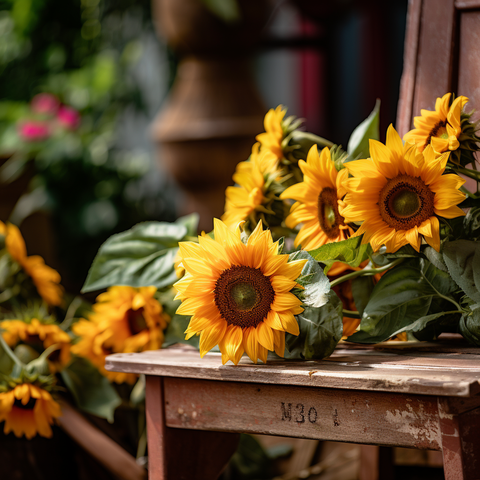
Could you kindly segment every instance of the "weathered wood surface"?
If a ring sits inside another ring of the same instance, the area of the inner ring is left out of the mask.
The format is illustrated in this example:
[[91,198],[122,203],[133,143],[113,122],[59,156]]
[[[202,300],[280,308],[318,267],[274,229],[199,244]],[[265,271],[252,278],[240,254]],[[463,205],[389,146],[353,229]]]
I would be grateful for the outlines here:
[[251,383],[222,382],[190,379],[164,378],[165,417],[167,426],[183,429],[204,430],[280,435],[303,438],[419,448],[437,450],[441,448],[436,397],[385,393],[327,389],[289,386],[289,388]]
[[480,394],[480,349],[464,349],[473,353],[442,353],[418,351],[418,343],[415,349],[395,352],[360,347],[359,349],[338,347],[332,356],[320,361],[288,361],[273,358],[269,360],[267,365],[259,364],[255,365],[245,356],[237,366],[229,364],[222,365],[220,354],[213,353],[207,354],[202,360],[196,350],[180,347],[173,347],[165,350],[144,352],[137,354],[117,354],[106,357],[106,370],[131,372],[159,376],[270,384],[333,388],[446,396],[469,397]]

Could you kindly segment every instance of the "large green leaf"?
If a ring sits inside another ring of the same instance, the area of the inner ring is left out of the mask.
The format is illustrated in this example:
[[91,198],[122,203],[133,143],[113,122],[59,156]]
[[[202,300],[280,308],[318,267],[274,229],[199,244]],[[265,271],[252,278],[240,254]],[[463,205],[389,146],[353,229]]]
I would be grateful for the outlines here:
[[476,241],[462,240],[456,240],[445,244],[443,252],[443,257],[449,272],[452,278],[465,293],[469,297],[476,303],[480,303],[480,242]]
[[471,313],[463,315],[459,323],[459,329],[461,334],[471,343],[476,346],[480,346],[480,305],[477,304],[472,307]]
[[346,240],[326,244],[314,250],[308,252],[314,259],[326,265],[325,271],[328,271],[332,264],[336,262],[340,262],[345,263],[353,267],[358,267],[372,252],[370,244],[361,244],[361,237],[353,237]]
[[328,293],[330,290],[330,283],[327,276],[326,276],[316,260],[306,251],[298,251],[290,254],[289,261],[302,259],[306,259],[307,261],[301,272],[301,277],[296,281],[305,288],[299,295],[305,305],[312,307],[320,307],[329,301]]
[[437,313],[431,314],[421,317],[412,323],[401,328],[394,332],[392,336],[397,335],[403,332],[413,332],[411,333],[421,332],[426,329],[433,326],[433,324],[438,323],[437,320],[448,315],[448,312],[441,312]]
[[386,273],[374,288],[370,300],[364,310],[360,327],[360,331],[349,337],[349,341],[361,343],[377,343],[386,340],[405,327],[428,314],[433,298],[442,298],[455,290],[456,286],[447,273],[441,271],[424,259],[412,259],[401,264]]
[[328,356],[332,353],[342,336],[343,330],[343,305],[335,293],[331,290],[328,295],[330,300],[320,308],[306,307],[303,313],[296,316],[299,325],[300,331],[298,336],[286,334],[286,343],[285,358],[290,359],[320,359]]
[[347,151],[349,155],[348,161],[356,159],[365,159],[370,157],[369,148],[369,140],[372,139],[379,140],[379,114],[381,101],[377,99],[374,109],[367,118],[359,125],[355,129],[351,135],[348,142]]
[[367,304],[373,292],[374,286],[373,280],[372,276],[361,276],[353,279],[352,284],[352,293],[355,305],[358,312],[362,315]]
[[110,422],[113,422],[114,412],[117,406],[121,405],[121,400],[115,389],[105,377],[86,359],[79,357],[75,357],[71,364],[61,372],[62,379],[74,398],[78,407],[87,412],[106,419]]
[[188,219],[182,218],[175,223],[153,222],[140,223],[129,230],[110,237],[100,248],[92,264],[82,291],[87,292],[94,291],[116,285],[126,285],[134,287],[148,286],[152,285],[158,288],[162,288],[174,283],[177,279],[174,269],[174,260],[178,247],[178,242],[184,240],[194,229]]

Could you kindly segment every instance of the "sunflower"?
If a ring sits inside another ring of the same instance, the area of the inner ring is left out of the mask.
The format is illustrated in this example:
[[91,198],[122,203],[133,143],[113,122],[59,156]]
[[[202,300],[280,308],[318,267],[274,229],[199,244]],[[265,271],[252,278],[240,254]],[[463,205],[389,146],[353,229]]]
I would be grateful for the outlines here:
[[7,224],[6,226],[2,223],[0,234],[5,234],[5,244],[8,252],[14,261],[18,263],[32,280],[39,294],[48,305],[55,306],[60,306],[62,303],[63,290],[59,283],[61,278],[57,271],[46,265],[42,257],[36,255],[27,257],[27,253],[24,240],[18,228],[12,224]]
[[261,149],[269,151],[274,154],[277,159],[281,159],[283,156],[282,142],[284,137],[283,121],[287,110],[285,110],[281,104],[274,109],[270,109],[265,116],[264,123],[265,132],[256,136],[256,140],[261,144]]
[[[256,210],[266,213],[275,213],[269,211],[267,207],[273,200],[269,194],[266,198],[266,190],[275,177],[278,175],[277,169],[278,161],[277,157],[269,150],[264,150],[260,151],[260,144],[256,143],[253,147],[251,156],[249,161],[242,162],[238,164],[233,179],[238,186],[231,186],[226,188],[226,195],[225,212],[221,219],[229,226],[235,226],[239,221],[246,220],[253,215]],[[256,226],[256,219],[251,218],[252,223]]]
[[331,159],[330,151],[326,146],[319,155],[317,145],[313,145],[308,152],[307,161],[299,160],[299,166],[304,176],[304,181],[288,188],[280,195],[280,199],[293,199],[298,201],[291,207],[291,212],[286,219],[286,225],[293,229],[299,224],[303,224],[295,239],[295,247],[301,245],[304,250],[311,250],[326,244],[347,239],[354,231],[346,225],[344,219],[339,212],[339,207],[343,206],[343,198],[346,193],[344,184],[348,176],[347,170],[337,171]]
[[135,375],[113,372],[107,372],[104,368],[104,361],[107,354],[124,352],[125,353],[159,349],[163,343],[164,337],[163,331],[166,327],[170,317],[163,312],[161,304],[154,297],[157,290],[154,286],[136,288],[125,286],[114,286],[98,296],[93,308],[93,312],[88,319],[82,319],[72,327],[74,332],[81,340],[72,347],[72,352],[76,354],[87,358],[100,369],[103,374],[113,381],[120,383],[127,381],[131,383],[136,379]]
[[375,252],[385,243],[388,252],[394,252],[409,243],[419,252],[422,236],[436,251],[440,250],[439,217],[452,218],[465,215],[463,211],[456,205],[465,199],[465,195],[458,190],[465,181],[455,174],[443,175],[449,155],[448,151],[438,158],[430,145],[421,153],[411,144],[404,144],[391,124],[387,132],[386,145],[374,140],[370,140],[371,159],[354,161],[345,164],[347,170],[354,178],[347,179],[346,186],[348,192],[345,198],[346,206],[341,212],[347,222],[363,222],[356,235],[363,235],[362,243],[369,243]]
[[13,348],[20,343],[26,344],[42,351],[53,345],[58,345],[59,349],[53,352],[48,358],[49,367],[52,373],[62,370],[70,361],[70,344],[71,340],[69,335],[57,325],[52,323],[42,323],[34,317],[29,323],[22,320],[5,320],[0,322],[0,327],[3,331],[3,337],[8,345]]
[[421,116],[414,117],[414,124],[416,128],[405,134],[404,141],[410,143],[414,143],[421,152],[430,144],[437,153],[457,150],[460,146],[459,138],[462,132],[461,119],[462,109],[469,100],[466,96],[461,96],[457,97],[450,106],[451,93],[447,93],[441,98],[437,98],[435,106],[435,111],[421,109]]
[[218,343],[224,364],[229,360],[237,364],[245,351],[255,364],[259,357],[265,364],[269,350],[283,357],[285,346],[285,331],[298,336],[299,328],[294,315],[302,313],[301,301],[290,292],[297,285],[296,281],[302,270],[305,260],[288,262],[288,255],[278,254],[278,242],[274,243],[269,230],[264,231],[260,221],[245,245],[240,238],[240,230],[232,231],[220,220],[214,219],[214,240],[208,237],[199,237],[199,244],[184,241],[179,244],[186,276],[174,285],[178,293],[176,298],[182,300],[182,305],[177,309],[178,314],[192,316],[186,332],[186,339],[200,333],[200,353],[202,357]]
[[30,383],[22,383],[5,392],[0,392],[0,422],[4,421],[4,433],[7,434],[13,431],[16,437],[22,437],[24,434],[27,439],[33,438],[37,433],[41,436],[49,438],[52,436],[51,426],[56,418],[61,417],[61,412],[60,405],[54,400],[49,392],[42,388]]

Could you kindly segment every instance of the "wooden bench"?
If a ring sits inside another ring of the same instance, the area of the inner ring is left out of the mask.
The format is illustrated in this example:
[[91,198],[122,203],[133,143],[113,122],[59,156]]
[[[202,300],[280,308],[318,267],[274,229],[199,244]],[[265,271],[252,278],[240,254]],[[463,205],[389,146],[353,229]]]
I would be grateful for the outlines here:
[[[465,346],[464,342],[451,340],[441,343],[416,344],[391,342],[373,347],[345,344],[339,345],[333,355],[326,360],[301,362],[272,359],[266,364],[254,364],[244,357],[238,366],[222,365],[220,354],[211,353],[200,359],[198,352],[188,347],[178,347],[135,354],[118,354],[107,357],[106,366],[108,370],[146,374],[146,402],[149,454],[149,479],[154,480],[211,480],[218,477],[236,447],[239,433],[263,434],[388,446],[397,446],[443,451],[445,479],[480,480],[480,349]],[[363,478],[375,478],[364,471]]]

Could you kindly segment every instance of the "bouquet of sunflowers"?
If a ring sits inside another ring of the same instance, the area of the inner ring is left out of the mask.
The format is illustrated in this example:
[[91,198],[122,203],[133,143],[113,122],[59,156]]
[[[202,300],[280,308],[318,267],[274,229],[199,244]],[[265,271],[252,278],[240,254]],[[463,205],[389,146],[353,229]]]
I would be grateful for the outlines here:
[[[214,219],[214,231],[196,236],[197,215],[182,218],[172,224],[147,221],[109,239],[99,250],[84,287],[84,292],[108,288],[110,293],[120,284],[135,289],[151,287],[170,316],[160,325],[165,328],[164,346],[183,341],[199,347],[201,357],[214,348],[221,352],[223,362],[238,363],[245,352],[253,362],[266,362],[269,351],[287,359],[310,359],[328,357],[340,340],[373,344],[391,339],[432,340],[443,332],[459,332],[469,341],[480,346],[480,173],[476,169],[475,152],[479,150],[478,126],[464,109],[468,99],[447,94],[436,101],[435,111],[423,110],[414,122],[416,128],[401,138],[392,125],[388,128],[385,145],[379,141],[379,105],[352,133],[346,150],[323,138],[300,130],[302,122],[294,117],[286,117],[286,109],[280,106],[265,115],[265,132],[258,135],[248,160],[238,164],[233,179],[235,185],[226,189],[225,213],[221,219]],[[78,325],[78,332],[85,340],[93,329]],[[131,351],[146,349],[147,343],[132,343]],[[144,309],[143,325],[150,324]],[[147,347],[159,348],[161,339]],[[103,346],[115,346],[112,339]]]

